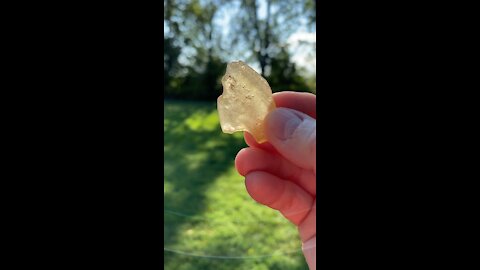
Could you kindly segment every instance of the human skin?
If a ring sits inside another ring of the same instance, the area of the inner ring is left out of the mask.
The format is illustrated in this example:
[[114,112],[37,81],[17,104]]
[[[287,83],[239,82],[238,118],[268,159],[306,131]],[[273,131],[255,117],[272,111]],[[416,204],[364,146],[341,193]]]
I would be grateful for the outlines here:
[[277,108],[266,117],[266,133],[268,142],[259,144],[254,140],[253,136],[246,132],[244,136],[248,147],[241,150],[237,155],[235,162],[238,172],[245,177],[246,188],[251,197],[258,202],[281,212],[283,216],[297,226],[302,242],[303,252],[310,269],[316,269],[316,257],[315,253],[316,247],[316,96],[309,93],[287,92],[280,92],[273,95]]

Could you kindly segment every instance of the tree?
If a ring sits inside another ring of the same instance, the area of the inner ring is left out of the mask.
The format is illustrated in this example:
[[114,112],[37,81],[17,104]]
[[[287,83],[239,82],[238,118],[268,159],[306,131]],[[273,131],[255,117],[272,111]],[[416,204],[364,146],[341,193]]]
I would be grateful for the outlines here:
[[217,41],[219,37],[214,20],[219,9],[226,0],[193,0],[189,1],[183,0],[165,0],[164,5],[166,10],[164,16],[165,25],[168,27],[167,39],[164,33],[164,40],[172,41],[165,46],[164,55],[164,68],[169,70],[165,72],[170,81],[172,87],[166,89],[166,96],[173,97],[186,97],[200,99],[212,99],[217,97],[221,92],[221,86],[219,82],[219,78],[223,73],[225,69],[225,64],[219,56]]
[[[221,92],[220,79],[225,70],[227,60],[232,60],[232,55],[238,56],[246,62],[257,62],[260,66],[262,75],[278,85],[297,85],[301,88],[302,83],[298,79],[298,71],[292,63],[285,46],[286,40],[299,26],[306,18],[315,19],[315,12],[310,8],[316,3],[312,0],[209,0],[164,0],[165,11],[164,16],[164,60],[165,92],[167,97],[186,97],[200,99],[215,99]],[[231,17],[228,26],[225,20],[221,22],[216,20],[227,11],[226,16]],[[223,33],[227,28],[229,32],[228,36]],[[280,72],[280,68],[286,68],[285,72]],[[285,76],[277,79],[276,76]]]
[[[244,42],[238,42],[239,46],[243,46],[254,52],[252,57],[259,62],[262,76],[268,76],[272,60],[281,52],[281,49],[289,35],[296,31],[301,24],[301,18],[305,17],[304,12],[309,7],[308,3],[313,0],[294,0],[290,1],[282,0],[264,0],[265,6],[265,16],[260,16],[260,0],[240,0],[240,8],[238,14],[238,23],[232,26],[235,32],[242,33],[241,38]],[[310,10],[310,17],[312,13]]]
[[276,57],[272,59],[271,66],[271,74],[267,77],[267,81],[268,81],[271,87],[274,92],[281,91],[287,91],[285,90],[294,91],[305,92],[309,91],[309,87],[306,80],[299,75],[295,63],[291,62],[290,56],[285,47],[282,47]]

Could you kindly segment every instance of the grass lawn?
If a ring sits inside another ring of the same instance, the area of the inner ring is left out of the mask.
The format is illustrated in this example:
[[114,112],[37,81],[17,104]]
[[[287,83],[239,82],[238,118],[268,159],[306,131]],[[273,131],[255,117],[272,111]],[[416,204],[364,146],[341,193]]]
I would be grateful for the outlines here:
[[221,133],[215,103],[195,102],[165,101],[164,136],[164,221],[164,267],[170,270],[201,269],[308,269],[300,249],[301,245],[296,228],[275,211],[260,205],[250,198],[245,189],[243,176],[238,175],[234,167],[234,161],[236,154],[241,148],[246,147],[241,133],[230,135]]

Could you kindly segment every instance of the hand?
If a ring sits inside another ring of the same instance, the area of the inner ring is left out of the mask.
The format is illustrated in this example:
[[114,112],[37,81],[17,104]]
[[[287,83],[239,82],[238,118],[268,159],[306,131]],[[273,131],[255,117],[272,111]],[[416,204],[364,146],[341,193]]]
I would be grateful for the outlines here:
[[300,234],[304,255],[311,270],[316,268],[316,149],[316,96],[308,93],[288,92],[282,92],[272,95],[278,108],[268,115],[266,121],[266,127],[267,143],[258,144],[249,133],[245,132],[245,141],[250,147],[241,150],[236,157],[236,167],[239,173],[244,176],[247,190],[251,197],[258,202],[279,211],[289,220],[297,226]]

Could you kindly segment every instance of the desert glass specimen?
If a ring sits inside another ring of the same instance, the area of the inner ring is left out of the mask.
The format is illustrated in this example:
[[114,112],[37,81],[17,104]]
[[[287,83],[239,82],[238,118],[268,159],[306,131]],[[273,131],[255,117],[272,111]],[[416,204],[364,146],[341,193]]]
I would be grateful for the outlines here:
[[258,143],[266,142],[266,138],[264,125],[264,121],[268,113],[275,109],[275,104],[272,97],[272,92],[268,82],[253,69],[241,61],[228,63],[225,75],[222,77],[223,93],[217,100],[217,104],[222,132],[231,134],[237,131],[246,131],[253,135],[253,136]]

